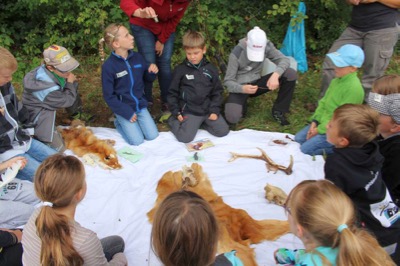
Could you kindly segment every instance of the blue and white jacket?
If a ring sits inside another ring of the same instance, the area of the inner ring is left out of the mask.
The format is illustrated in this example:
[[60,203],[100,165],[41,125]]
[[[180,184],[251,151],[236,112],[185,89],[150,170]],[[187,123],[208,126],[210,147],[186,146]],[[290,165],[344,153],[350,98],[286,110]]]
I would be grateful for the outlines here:
[[115,114],[117,114],[130,121],[136,112],[137,113],[144,108],[146,108],[148,103],[144,96],[144,81],[154,81],[156,74],[148,72],[149,63],[147,63],[142,55],[136,52],[130,50],[126,59],[118,55],[113,52],[104,63],[102,69],[102,85],[103,97],[107,104]]

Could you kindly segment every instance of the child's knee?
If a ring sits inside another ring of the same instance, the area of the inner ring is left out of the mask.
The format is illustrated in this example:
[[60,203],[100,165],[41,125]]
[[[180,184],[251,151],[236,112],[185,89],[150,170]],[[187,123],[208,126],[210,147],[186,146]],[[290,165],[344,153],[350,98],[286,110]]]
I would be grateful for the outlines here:
[[228,123],[235,124],[239,122],[242,117],[243,107],[242,105],[234,103],[226,103],[225,106],[225,118]]

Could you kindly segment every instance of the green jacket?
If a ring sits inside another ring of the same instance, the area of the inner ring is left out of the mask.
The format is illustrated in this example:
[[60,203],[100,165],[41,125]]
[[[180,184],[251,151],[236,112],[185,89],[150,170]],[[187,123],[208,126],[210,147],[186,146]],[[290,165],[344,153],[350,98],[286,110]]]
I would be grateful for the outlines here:
[[347,103],[359,104],[363,103],[364,97],[364,90],[358,77],[357,72],[353,72],[342,77],[333,79],[330,84],[324,97],[319,101],[318,106],[315,112],[310,119],[318,123],[317,129],[319,134],[326,134],[326,126],[331,119],[336,108],[343,105]]

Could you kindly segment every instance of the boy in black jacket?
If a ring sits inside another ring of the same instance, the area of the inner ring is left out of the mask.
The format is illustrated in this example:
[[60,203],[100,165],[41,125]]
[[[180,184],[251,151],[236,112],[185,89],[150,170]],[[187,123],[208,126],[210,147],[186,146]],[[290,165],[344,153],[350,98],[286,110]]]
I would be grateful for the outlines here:
[[381,169],[384,158],[380,153],[378,145],[374,140],[378,133],[379,114],[367,105],[345,104],[335,110],[333,117],[327,126],[327,140],[335,146],[334,153],[328,156],[325,165],[325,178],[331,181],[340,188],[352,199],[359,213],[359,221],[361,226],[365,227],[373,233],[382,247],[391,255],[398,266],[400,262],[399,252],[400,228],[400,214],[397,207],[393,202],[386,186],[381,177]]
[[229,126],[220,114],[220,110],[223,98],[223,88],[219,78],[219,74],[217,68],[206,60],[204,56],[206,52],[205,39],[201,33],[193,31],[188,31],[183,37],[183,45],[186,55],[186,59],[179,65],[174,70],[173,76],[168,95],[168,103],[171,116],[168,120],[168,122],[172,132],[180,142],[188,143],[194,139],[199,128],[202,127],[211,134],[218,137],[223,137],[229,133]]

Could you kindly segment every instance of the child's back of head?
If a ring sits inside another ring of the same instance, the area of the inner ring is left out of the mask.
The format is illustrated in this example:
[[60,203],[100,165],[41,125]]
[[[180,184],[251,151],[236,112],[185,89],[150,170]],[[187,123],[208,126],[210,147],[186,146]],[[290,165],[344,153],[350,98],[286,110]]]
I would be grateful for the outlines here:
[[400,76],[393,74],[391,75],[386,75],[379,78],[375,81],[372,88],[372,92],[369,94],[368,103],[372,108],[376,110],[381,114],[386,116],[390,116],[393,123],[399,125],[400,125]]
[[183,47],[184,49],[193,48],[198,48],[203,49],[205,46],[205,39],[202,33],[196,31],[188,30],[184,35],[182,41]]
[[40,260],[42,265],[80,265],[84,262],[77,250],[73,247],[70,227],[72,222],[64,215],[58,212],[68,207],[76,200],[76,195],[85,185],[85,172],[83,164],[74,156],[66,156],[62,154],[55,154],[44,160],[37,170],[35,176],[34,183],[35,191],[38,197],[44,204],[39,213],[36,220],[36,226],[37,234],[41,240],[41,251]]
[[216,249],[218,238],[218,227],[216,218],[210,206],[205,200],[195,193],[183,190],[175,192],[166,197],[157,210],[154,218],[152,232],[152,243],[155,252],[165,266],[203,266],[212,264],[215,258]]
[[[344,192],[329,181],[325,180],[306,180],[297,185],[290,193],[286,202],[286,208],[291,216],[295,224],[299,225],[307,232],[311,234],[315,247],[322,246],[334,248],[338,248],[337,265],[394,265],[389,256],[379,245],[376,239],[367,232],[358,228],[355,223],[356,221],[355,209],[351,200]],[[319,253],[323,262],[329,265],[328,260]],[[308,249],[307,252],[313,252]],[[318,252],[313,253],[318,255]]]
[[336,121],[338,128],[338,135],[347,139],[349,147],[361,147],[375,139],[378,135],[379,113],[378,113],[367,105],[355,104],[344,104],[336,109],[333,116],[332,120]]

